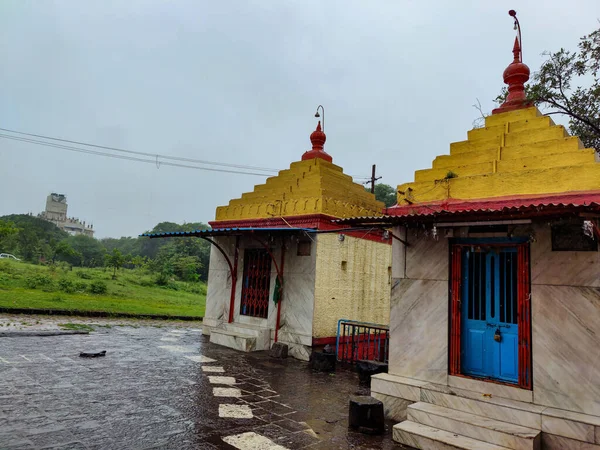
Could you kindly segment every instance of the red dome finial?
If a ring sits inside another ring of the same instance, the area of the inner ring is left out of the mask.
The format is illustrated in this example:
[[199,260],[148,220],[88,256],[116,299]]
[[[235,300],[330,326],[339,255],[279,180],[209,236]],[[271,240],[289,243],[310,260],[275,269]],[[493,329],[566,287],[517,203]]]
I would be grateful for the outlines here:
[[520,35],[521,35],[520,25],[516,16],[516,12],[512,9],[508,14],[515,19],[515,29],[518,29],[519,37],[515,37],[515,42],[513,48],[513,53],[514,57],[513,61],[505,70],[503,74],[504,83],[508,85],[508,95],[505,101],[500,107],[493,110],[491,114],[496,114],[532,106],[532,103],[526,100],[524,83],[529,80],[530,71],[529,67],[522,62],[522,52]]
[[321,130],[321,123],[319,120],[316,130],[310,135],[310,139],[312,144],[312,150],[305,152],[302,156],[302,160],[306,160],[316,158],[320,158],[332,163],[332,157],[324,151],[324,145],[326,141],[326,137],[325,133]]

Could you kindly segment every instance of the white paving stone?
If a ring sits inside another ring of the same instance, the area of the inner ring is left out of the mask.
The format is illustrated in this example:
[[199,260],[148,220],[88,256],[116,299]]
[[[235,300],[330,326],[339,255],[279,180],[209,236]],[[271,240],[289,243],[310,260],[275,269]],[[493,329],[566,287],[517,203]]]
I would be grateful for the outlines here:
[[234,377],[222,376],[208,376],[210,384],[219,384],[232,385],[236,383],[236,381]]
[[213,359],[206,357],[202,355],[186,355],[185,358],[189,359],[196,362],[203,363],[211,363],[217,361]]
[[242,394],[240,389],[234,388],[213,387],[213,395],[216,397],[241,397]]
[[249,405],[223,404],[219,404],[219,417],[224,418],[253,418],[253,414],[251,409]]
[[215,373],[224,373],[224,371],[223,367],[219,366],[202,366],[202,371],[206,372]]
[[288,450],[287,448],[275,443],[271,440],[263,436],[253,432],[247,432],[241,434],[224,437],[222,439],[224,442],[240,450]]
[[189,347],[172,345],[166,345],[164,346],[159,346],[159,348],[167,350],[172,352],[189,353],[193,353],[196,351],[193,347]]

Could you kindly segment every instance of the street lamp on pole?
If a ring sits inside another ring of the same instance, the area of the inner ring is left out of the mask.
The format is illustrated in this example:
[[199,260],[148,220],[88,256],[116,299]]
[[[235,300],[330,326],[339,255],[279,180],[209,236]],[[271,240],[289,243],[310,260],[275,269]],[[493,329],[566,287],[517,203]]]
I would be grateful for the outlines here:
[[319,105],[317,108],[315,115],[316,118],[320,118],[321,116],[319,113],[319,108],[321,109],[322,115],[322,125],[323,133],[325,130],[324,111],[324,109],[322,105]]

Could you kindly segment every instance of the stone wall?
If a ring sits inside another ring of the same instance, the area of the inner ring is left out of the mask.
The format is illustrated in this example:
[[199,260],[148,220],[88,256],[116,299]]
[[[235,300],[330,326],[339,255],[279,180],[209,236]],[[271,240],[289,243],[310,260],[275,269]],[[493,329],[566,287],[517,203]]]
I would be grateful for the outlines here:
[[337,233],[317,235],[315,304],[313,326],[313,337],[336,337],[338,319],[348,319],[383,324],[389,324],[389,308],[391,273],[391,245],[345,235],[340,241]]

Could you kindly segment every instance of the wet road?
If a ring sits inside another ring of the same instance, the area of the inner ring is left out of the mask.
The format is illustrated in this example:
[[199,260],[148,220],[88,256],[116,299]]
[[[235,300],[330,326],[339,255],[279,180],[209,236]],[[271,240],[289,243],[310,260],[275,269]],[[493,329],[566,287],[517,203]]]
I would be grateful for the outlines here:
[[[210,344],[197,328],[184,323],[165,326],[123,326],[122,320],[120,326],[98,327],[91,334],[48,337],[0,337],[0,449],[232,449],[275,450],[308,448],[321,449],[401,449],[391,441],[390,423],[384,436],[367,436],[347,430],[348,395],[368,392],[359,388],[356,374],[346,370],[331,374],[312,373],[304,361],[271,359],[263,352],[244,354]],[[107,350],[105,358],[78,358],[79,351]]]

